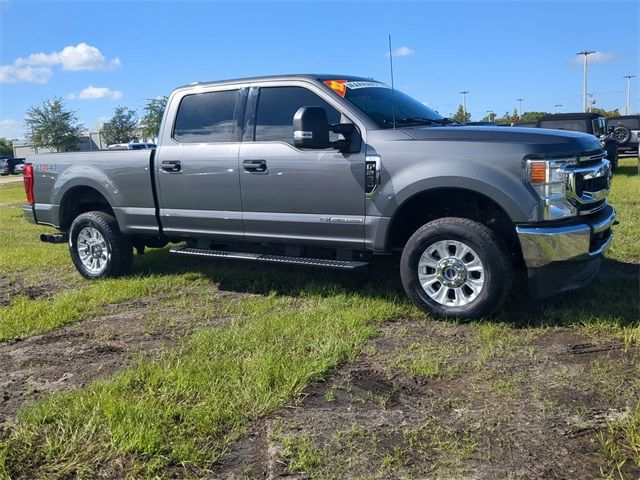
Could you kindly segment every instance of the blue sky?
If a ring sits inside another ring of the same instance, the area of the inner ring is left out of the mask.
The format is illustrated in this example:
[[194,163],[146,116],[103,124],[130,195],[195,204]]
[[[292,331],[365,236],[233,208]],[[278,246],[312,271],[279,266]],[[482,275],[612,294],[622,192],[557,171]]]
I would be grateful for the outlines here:
[[[523,98],[523,110],[553,111],[556,104],[563,104],[562,111],[581,110],[582,68],[574,53],[586,49],[598,51],[589,69],[589,90],[595,94],[596,105],[606,109],[624,108],[626,100],[625,74],[639,75],[639,45],[640,1],[520,1],[498,2],[464,1],[436,2],[203,2],[170,1],[154,2],[39,2],[0,0],[0,136],[22,137],[25,109],[47,98],[61,95],[88,128],[108,118],[118,104],[141,110],[145,99],[168,94],[174,87],[192,82],[268,74],[306,72],[363,75],[389,82],[387,34],[391,33],[397,54],[394,58],[395,86],[447,116],[461,103],[460,90],[469,90],[467,109],[477,121],[490,109],[501,115],[517,107],[516,98]],[[632,81],[632,111],[640,110],[638,78]]]

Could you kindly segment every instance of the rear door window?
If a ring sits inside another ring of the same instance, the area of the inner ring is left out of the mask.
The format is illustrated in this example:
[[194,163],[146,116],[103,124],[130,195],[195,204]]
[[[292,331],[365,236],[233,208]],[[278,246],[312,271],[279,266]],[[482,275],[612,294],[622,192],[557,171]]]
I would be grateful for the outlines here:
[[[302,87],[265,87],[260,89],[256,117],[256,121],[254,137],[254,141],[281,141],[293,145],[293,118],[298,109],[304,106],[316,106],[323,107],[327,114],[329,124],[340,123],[341,113],[313,92]],[[330,141],[338,140],[337,134],[330,134]]]
[[229,142],[236,140],[237,119],[236,108],[239,90],[228,90],[187,95],[181,100],[178,110],[174,127],[173,139],[182,143]]

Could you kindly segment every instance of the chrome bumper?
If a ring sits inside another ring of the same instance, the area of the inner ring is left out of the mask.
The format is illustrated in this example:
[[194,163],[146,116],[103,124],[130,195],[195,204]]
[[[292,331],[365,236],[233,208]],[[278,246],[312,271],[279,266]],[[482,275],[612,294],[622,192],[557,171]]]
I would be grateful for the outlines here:
[[542,267],[554,262],[577,261],[589,260],[599,256],[608,248],[612,240],[612,227],[615,223],[616,215],[615,211],[611,206],[607,206],[605,210],[593,221],[575,225],[552,227],[516,227],[517,232],[521,246],[524,260],[527,267],[532,268]]

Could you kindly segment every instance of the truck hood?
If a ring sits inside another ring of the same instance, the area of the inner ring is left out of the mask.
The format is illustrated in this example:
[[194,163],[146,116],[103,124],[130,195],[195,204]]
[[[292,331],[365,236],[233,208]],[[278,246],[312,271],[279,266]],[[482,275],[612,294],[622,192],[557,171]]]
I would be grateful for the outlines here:
[[523,144],[530,144],[533,152],[537,148],[541,149],[548,155],[567,154],[571,155],[603,148],[596,136],[583,133],[550,129],[489,126],[463,126],[451,125],[449,126],[433,126],[402,128],[405,133],[416,140],[504,143]]

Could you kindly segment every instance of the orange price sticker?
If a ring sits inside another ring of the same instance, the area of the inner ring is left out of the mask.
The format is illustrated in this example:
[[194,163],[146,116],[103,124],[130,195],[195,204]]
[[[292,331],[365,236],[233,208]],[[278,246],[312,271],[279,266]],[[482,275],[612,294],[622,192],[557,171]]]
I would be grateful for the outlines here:
[[346,91],[346,85],[347,81],[345,80],[328,80],[323,82],[326,85],[339,95],[342,97],[345,97]]

